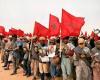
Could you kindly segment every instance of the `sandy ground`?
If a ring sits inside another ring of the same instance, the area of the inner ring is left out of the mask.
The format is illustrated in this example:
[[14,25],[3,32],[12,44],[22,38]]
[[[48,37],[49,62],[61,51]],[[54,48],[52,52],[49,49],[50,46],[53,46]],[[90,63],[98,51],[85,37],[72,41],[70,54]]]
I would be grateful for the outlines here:
[[[0,58],[0,80],[32,80],[32,76],[30,77],[23,76],[23,70],[21,68],[18,70],[16,75],[10,75],[12,73],[12,65],[10,66],[10,70],[4,70],[4,68],[2,67],[3,66],[3,63],[1,63],[1,58]],[[1,57],[1,56],[0,56]]]
[[[10,68],[9,70],[4,70],[3,66],[2,68],[3,64],[2,62],[1,64],[1,53],[0,55],[0,80],[32,80],[32,76],[29,77],[23,76],[23,69],[22,68],[18,69],[17,74],[15,75],[10,75],[12,72],[12,70],[13,68],[11,63]],[[61,76],[60,78],[58,77],[54,80],[62,80]],[[40,80],[39,78],[38,80]]]

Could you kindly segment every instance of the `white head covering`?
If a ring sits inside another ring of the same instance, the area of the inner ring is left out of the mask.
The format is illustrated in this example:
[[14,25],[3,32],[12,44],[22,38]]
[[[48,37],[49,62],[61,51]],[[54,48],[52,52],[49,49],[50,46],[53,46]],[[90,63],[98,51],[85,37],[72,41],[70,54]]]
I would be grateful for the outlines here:
[[45,40],[45,37],[40,37],[39,40]]

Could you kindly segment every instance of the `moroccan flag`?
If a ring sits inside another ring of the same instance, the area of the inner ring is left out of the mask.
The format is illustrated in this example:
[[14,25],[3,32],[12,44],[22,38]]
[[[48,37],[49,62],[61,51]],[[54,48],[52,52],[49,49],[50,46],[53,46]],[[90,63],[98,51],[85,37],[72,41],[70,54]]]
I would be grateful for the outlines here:
[[85,22],[83,17],[76,17],[75,20],[74,18],[72,22],[73,26],[72,24],[73,29],[72,36],[79,36],[81,29]]
[[12,35],[17,35],[17,29],[13,28],[12,28],[10,29],[9,30],[9,34]]
[[0,26],[0,34],[4,34],[5,32],[5,28],[2,26]]
[[48,35],[48,29],[39,23],[37,22],[35,22],[34,31],[33,35],[36,35],[40,37],[40,36],[47,37]]
[[20,29],[18,29],[17,32],[17,34],[19,37],[24,36],[24,31]]
[[9,36],[9,32],[6,32],[5,30],[4,35],[5,36]]
[[84,18],[80,17],[76,17],[72,15],[63,9],[62,10],[62,15],[61,28],[61,35],[65,37],[68,36],[79,36],[81,28],[84,24],[85,22],[84,23]]
[[62,9],[62,13],[61,24],[61,36],[63,37],[70,36],[70,30],[71,30],[69,26],[68,25],[71,21],[67,14],[65,10]]
[[52,36],[59,36],[60,34],[60,24],[59,19],[55,16],[50,14],[49,21],[49,37]]
[[38,30],[39,23],[37,22],[35,22],[34,28],[33,35],[37,35],[38,37],[39,33],[39,28]]

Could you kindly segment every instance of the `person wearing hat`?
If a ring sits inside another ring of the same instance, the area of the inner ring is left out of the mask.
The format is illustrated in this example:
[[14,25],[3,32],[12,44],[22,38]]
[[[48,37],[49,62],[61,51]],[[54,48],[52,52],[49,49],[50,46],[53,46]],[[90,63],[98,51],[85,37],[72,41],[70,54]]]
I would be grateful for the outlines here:
[[62,72],[63,80],[68,80],[66,79],[71,80],[72,79],[71,74],[72,76],[72,70],[71,57],[73,56],[74,50],[73,52],[74,46],[71,42],[71,38],[67,37],[66,37],[62,39],[64,40],[63,41],[61,46],[62,48],[61,47],[62,52],[61,59],[61,66]]
[[56,38],[55,37],[51,37],[50,40],[50,42],[48,46],[49,51],[48,56],[51,58],[55,56],[56,46]]
[[39,49],[39,68],[40,76],[41,80],[48,80],[49,70],[49,58],[47,54],[48,49],[47,44],[45,41],[45,37],[40,37],[39,40],[40,44]]
[[1,35],[0,38],[0,48],[1,58],[2,64],[4,61],[4,50],[5,44],[4,39]]
[[[29,47],[25,47],[23,48],[24,52],[23,63],[22,67],[24,70],[24,75],[22,76],[27,76],[27,77],[31,76],[31,63],[29,59]],[[30,44],[26,44],[26,46],[28,45]]]
[[32,43],[31,44],[33,45],[30,46],[31,52],[32,57],[31,55],[32,62],[31,60],[31,62],[33,75],[33,79],[32,80],[38,79],[39,77],[38,78],[39,74],[38,76],[39,70],[39,50],[38,52],[39,44],[38,39],[35,35],[32,39]]
[[51,80],[62,80],[61,76],[62,74],[61,68],[61,64],[60,51],[60,39],[58,38],[53,37],[55,38],[50,38],[50,42],[48,48],[48,55],[50,59],[50,68]]
[[56,43],[57,39],[56,37],[51,37],[50,40],[50,42],[48,46],[48,55],[50,59],[50,68],[51,80],[55,80],[57,76],[58,72],[57,71],[57,66],[59,62],[60,64],[60,59],[58,53],[56,56],[56,50],[57,50],[59,46],[60,45]]
[[7,44],[8,42],[7,38],[5,38],[3,39],[4,45],[3,54],[2,55],[4,62],[4,66],[2,67],[6,67],[7,66],[8,58],[8,53],[6,53],[6,48],[7,50],[9,45]]
[[83,38],[79,38],[78,41],[78,45],[74,50],[76,57],[74,60],[74,64],[76,69],[76,80],[91,80],[92,79],[91,76],[91,71],[90,66],[91,68],[91,61],[90,63],[91,58],[90,49],[89,48],[85,46],[85,40]]
[[92,56],[92,64],[93,76],[93,80],[100,80],[100,40],[99,40],[95,42],[95,47],[91,50]]
[[23,56],[22,61],[23,59],[22,63],[24,64],[21,64],[21,68],[22,67],[24,71],[24,75],[22,76],[27,76],[27,77],[31,76],[31,62],[29,58],[30,55],[29,46],[30,45],[28,39],[25,37],[24,36],[22,40],[23,44]]
[[37,42],[37,38],[39,38],[37,36],[33,36],[32,38],[31,36],[31,39],[34,43]]
[[15,35],[11,38],[13,38],[12,42],[12,46],[13,52],[12,51],[13,59],[13,73],[10,75],[14,75],[17,74],[17,70],[19,67],[20,65],[21,67],[21,61],[22,63],[24,53],[23,52],[23,43],[21,39],[19,37],[18,39],[16,35]]
[[3,69],[8,70],[9,68],[9,66],[12,61],[12,50],[11,45],[12,39],[10,38],[8,38],[8,40],[6,44],[5,45],[5,55],[4,53],[5,57],[5,63],[4,61],[5,68]]
[[39,55],[38,46],[34,46],[32,52],[32,66],[33,76],[33,80],[36,79],[40,78],[38,77],[39,75],[38,76],[39,70]]

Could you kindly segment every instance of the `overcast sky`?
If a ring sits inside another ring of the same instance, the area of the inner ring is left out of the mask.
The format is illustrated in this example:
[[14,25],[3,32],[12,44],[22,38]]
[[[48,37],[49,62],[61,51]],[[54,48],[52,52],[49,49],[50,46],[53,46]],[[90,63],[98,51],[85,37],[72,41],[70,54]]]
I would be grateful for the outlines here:
[[6,26],[7,30],[12,27],[19,28],[23,29],[25,32],[32,32],[33,30],[35,20],[39,22],[45,26],[48,27],[49,21],[49,15],[50,13],[57,16],[61,21],[61,14],[62,8],[63,8],[70,13],[76,16],[83,17],[85,17],[85,24],[82,29],[84,31],[92,32],[90,31],[94,28],[100,28],[100,0],[0,0],[0,25]]

